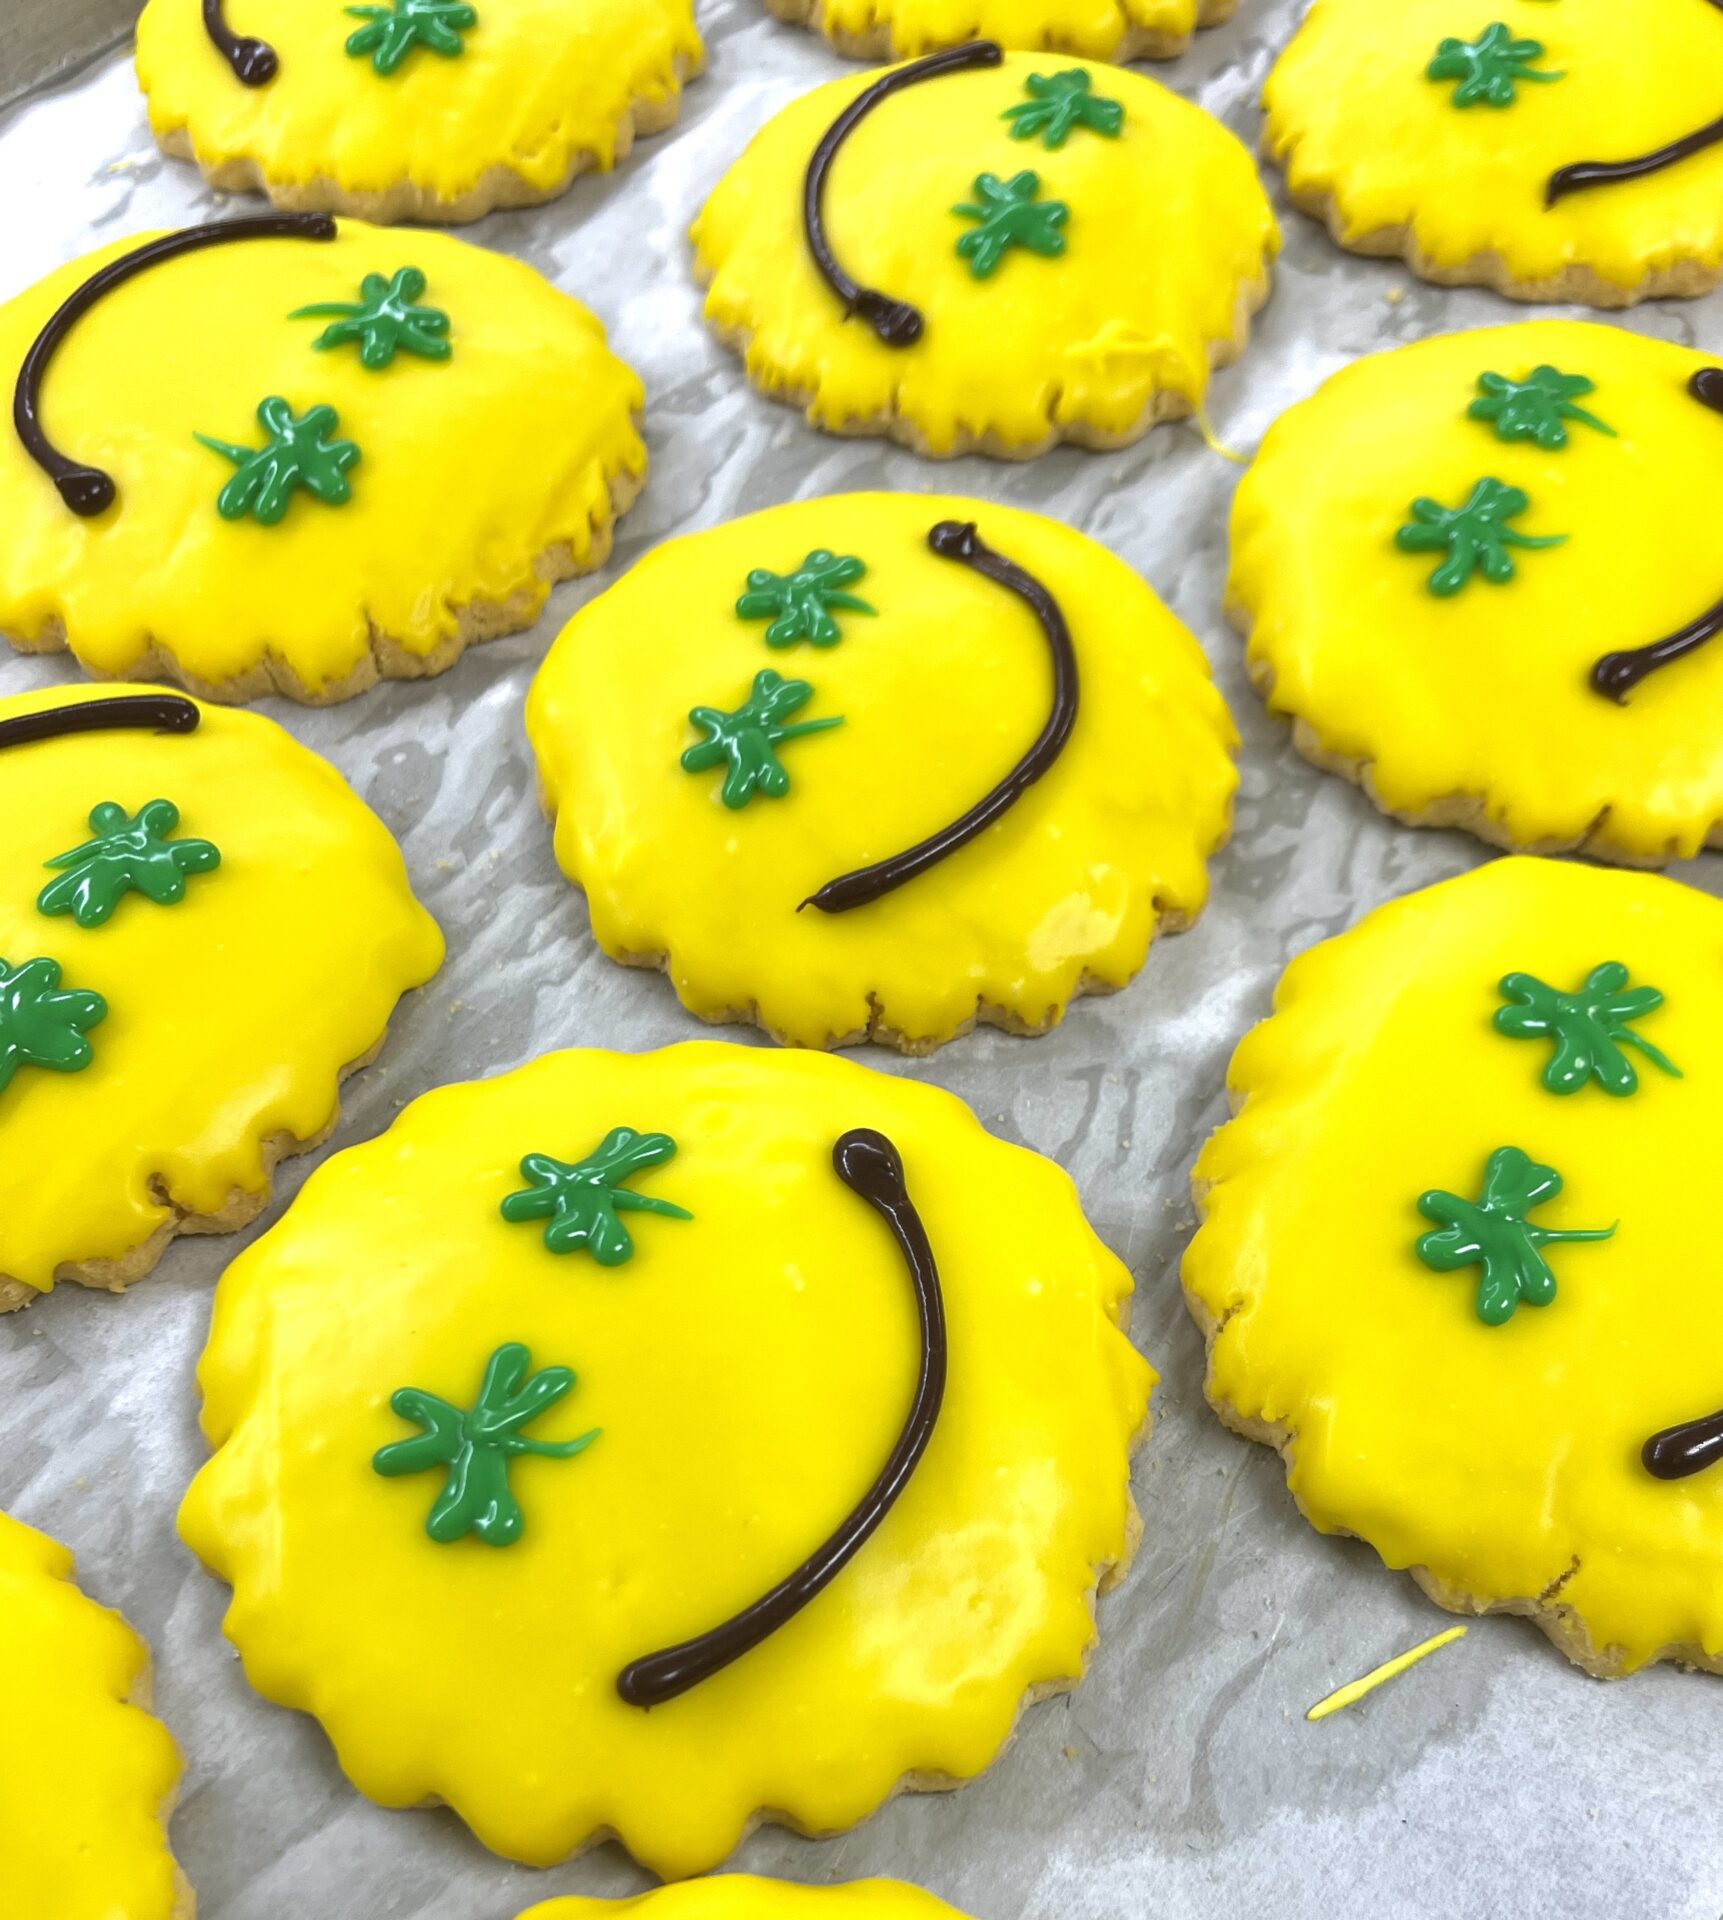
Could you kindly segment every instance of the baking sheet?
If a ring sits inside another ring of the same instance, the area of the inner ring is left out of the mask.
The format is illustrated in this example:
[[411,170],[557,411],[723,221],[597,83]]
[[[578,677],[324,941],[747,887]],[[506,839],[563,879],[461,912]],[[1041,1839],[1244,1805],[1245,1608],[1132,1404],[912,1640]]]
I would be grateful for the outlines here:
[[[1000,1134],[1057,1158],[1079,1180],[1093,1223],[1138,1277],[1137,1339],[1162,1371],[1157,1428],[1136,1469],[1147,1534],[1129,1581],[1102,1606],[1102,1640],[1080,1691],[1034,1710],[992,1772],[958,1794],[903,1797],[851,1835],[821,1844],[760,1832],[733,1864],[811,1882],[883,1872],[915,1879],[982,1920],[1153,1920],[1270,1911],[1280,1920],[1497,1914],[1714,1920],[1723,1909],[1723,1845],[1709,1755],[1723,1706],[1716,1680],[1662,1669],[1610,1687],[1584,1678],[1524,1623],[1497,1619],[1360,1707],[1309,1727],[1309,1703],[1448,1622],[1360,1544],[1320,1539],[1293,1512],[1276,1457],[1226,1434],[1202,1404],[1202,1344],[1178,1297],[1176,1261],[1192,1226],[1187,1169],[1222,1110],[1225,1061],[1290,956],[1384,899],[1482,860],[1468,839],[1393,827],[1349,787],[1304,766],[1252,694],[1219,608],[1231,467],[1180,426],[1113,457],[1064,451],[1022,469],[971,459],[939,468],[877,443],[831,441],[745,388],[737,363],[702,332],[682,236],[705,191],[765,117],[840,65],[812,36],[764,20],[758,0],[702,6],[712,61],[673,132],[550,207],[489,218],[469,237],[524,257],[598,311],[647,384],[653,476],[605,575],[561,589],[535,630],[477,650],[440,681],[388,686],[325,713],[269,702],[264,709],[339,766],[402,840],[416,888],[451,936],[446,969],[402,1009],[381,1063],[349,1084],[336,1148],[377,1133],[420,1091],[575,1043],[644,1049],[701,1031],[659,976],[615,968],[595,950],[582,904],[556,872],[521,729],[532,668],[569,612],[659,539],[777,501],[859,486],[964,491],[1054,513],[1136,564],[1201,639],[1245,736],[1237,828],[1198,928],[1159,944],[1131,990],[1076,1004],[1060,1032],[1032,1043],[982,1031],[917,1064],[872,1049],[857,1058],[954,1089]],[[189,1761],[174,1839],[208,1920],[504,1920],[553,1893],[631,1893],[647,1883],[614,1846],[543,1874],[489,1857],[448,1812],[388,1813],[346,1785],[316,1724],[252,1696],[218,1627],[227,1596],[176,1542],[173,1511],[203,1451],[193,1377],[215,1278],[242,1238],[180,1241],[149,1280],[121,1299],[67,1288],[0,1323],[0,1505],[75,1546],[86,1587],[126,1612],[156,1650],[158,1704]],[[123,57],[0,119],[0,298],[105,237],[209,218],[212,203],[191,168],[158,158]],[[1214,387],[1212,417],[1222,440],[1247,451],[1279,410],[1357,354],[1437,331],[1515,317],[1491,296],[1425,289],[1397,266],[1344,259],[1312,224],[1287,212],[1287,254],[1253,348]],[[1255,141],[1259,85],[1301,8],[1291,0],[1241,0],[1239,17],[1161,75]],[[1665,339],[1723,348],[1723,296],[1639,312],[1627,324]],[[65,663],[5,656],[0,695],[76,677]],[[261,1228],[276,1218],[321,1152],[286,1164]],[[1723,858],[1676,868],[1679,878],[1723,892]],[[57,0],[0,0],[49,17]]]

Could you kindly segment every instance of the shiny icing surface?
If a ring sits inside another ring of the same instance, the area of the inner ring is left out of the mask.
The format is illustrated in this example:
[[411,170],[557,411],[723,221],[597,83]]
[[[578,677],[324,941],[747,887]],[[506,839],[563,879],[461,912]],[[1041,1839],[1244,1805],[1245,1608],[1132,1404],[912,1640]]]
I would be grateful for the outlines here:
[[[1590,676],[1599,657],[1654,640],[1700,615],[1723,595],[1723,568],[1710,501],[1723,453],[1723,418],[1686,392],[1706,356],[1603,325],[1542,321],[1440,337],[1354,362],[1272,426],[1234,501],[1228,600],[1248,635],[1251,670],[1274,708],[1299,722],[1300,744],[1317,759],[1362,768],[1377,803],[1402,818],[1456,820],[1493,841],[1532,850],[1576,845],[1632,862],[1657,863],[1696,852],[1723,818],[1723,759],[1711,717],[1723,695],[1723,643],[1709,644],[1650,676],[1619,705],[1593,689]],[[1520,490],[1530,503],[1513,523],[1530,536],[1567,535],[1561,546],[1516,555],[1512,579],[1496,585],[1480,574],[1448,598],[1429,591],[1432,555],[1396,551],[1395,533],[1418,495],[1459,503],[1486,474]],[[1518,385],[1541,365],[1593,381],[1582,407],[1612,431],[1568,419],[1560,446],[1498,434],[1498,423],[1469,415],[1486,372]]]
[[181,1773],[180,1755],[165,1728],[131,1701],[148,1690],[148,1651],[119,1615],[88,1600],[73,1583],[73,1556],[61,1545],[0,1513],[0,1779],[0,1888],[6,1912],[20,1920],[190,1920],[190,1894],[177,1874],[164,1825]]
[[[715,1867],[759,1814],[814,1834],[851,1827],[906,1781],[965,1781],[991,1763],[1030,1692],[1076,1681],[1093,1640],[1092,1589],[1128,1558],[1135,1533],[1126,1462],[1154,1376],[1120,1332],[1131,1280],[1085,1224],[1072,1183],[1054,1164],[989,1137],[952,1096],[822,1057],[696,1042],[645,1055],[569,1052],[415,1101],[384,1136],[323,1164],[281,1224],[226,1271],[200,1373],[211,1459],[180,1514],[185,1541],[235,1591],[226,1626],[260,1692],[318,1716],[356,1787],[390,1807],[445,1800],[497,1853],[542,1866],[612,1831],[646,1867],[669,1878]],[[799,1563],[852,1505],[890,1449],[916,1386],[917,1313],[891,1233],[833,1173],[831,1143],[860,1125],[892,1139],[939,1263],[951,1346],[946,1399],[925,1456],[877,1532],[824,1593],[760,1645],[677,1700],[644,1712],[619,1698],[615,1678],[630,1660],[726,1619]],[[534,1424],[551,1443],[603,1429],[579,1460],[512,1459],[509,1483],[531,1521],[509,1551],[426,1537],[424,1483],[375,1475],[373,1450],[400,1435],[387,1396],[402,1381],[462,1401],[490,1351],[509,1340],[580,1375],[573,1399]],[[641,1232],[626,1267],[560,1258],[498,1213],[525,1150],[564,1139],[572,1152],[622,1112],[676,1137],[675,1190],[694,1218]]]
[[[963,1030],[976,1016],[1035,1031],[1055,1022],[1080,989],[1122,987],[1142,964],[1159,915],[1193,919],[1206,899],[1205,860],[1229,830],[1233,727],[1195,642],[1129,568],[1073,530],[1014,509],[938,496],[858,494],[795,503],[661,546],[570,623],[535,680],[526,715],[564,871],[585,891],[600,947],[624,962],[662,956],[683,1003],[706,1019],[755,1018],[782,1041],[813,1046],[878,1034],[923,1051]],[[911,846],[966,811],[1016,764],[1046,722],[1054,683],[1046,635],[1024,599],[928,548],[929,529],[949,519],[975,522],[983,539],[1047,587],[1069,627],[1084,689],[1074,729],[1057,762],[979,837],[891,893],[839,914],[799,908],[830,879]],[[709,695],[739,698],[766,661],[803,669],[819,693],[808,713],[843,714],[844,726],[786,746],[789,793],[731,811],[713,774],[692,778],[677,763],[692,734],[688,709]],[[874,615],[842,614],[839,643],[775,652],[735,605],[752,569],[787,572],[818,548],[866,558],[860,588]]]
[[[1013,139],[1006,112],[1026,99],[1029,76],[1054,71],[1051,55],[1007,54],[999,67],[952,74],[896,94],[853,131],[833,165],[825,197],[825,224],[835,253],[859,284],[915,304],[925,318],[925,334],[913,347],[890,347],[852,321],[819,275],[802,231],[802,175],[828,126],[878,75],[853,73],[810,92],[770,121],[720,183],[693,226],[699,277],[710,282],[705,313],[720,336],[744,349],[750,378],[767,393],[805,405],[811,423],[829,430],[896,432],[941,457],[977,443],[994,452],[1030,454],[1065,436],[1118,444],[1150,425],[1151,411],[1191,412],[1201,405],[1212,361],[1240,344],[1246,311],[1262,296],[1279,235],[1247,150],[1211,117],[1139,73],[1099,68],[1093,88],[1125,108],[1117,139],[1077,133],[1054,152]],[[955,248],[966,227],[951,209],[970,199],[980,173],[1007,178],[1027,167],[1038,174],[1041,198],[1070,208],[1058,259],[1015,249],[994,273],[978,279]]]
[[[1005,47],[1070,54],[1106,62],[1139,45],[1148,45],[1157,58],[1171,55],[1187,43],[1198,27],[1215,24],[1233,9],[1214,0],[810,0],[813,25],[838,42],[873,42],[883,33],[889,37],[891,58],[909,58],[976,38],[995,40]],[[768,0],[774,11],[792,17],[804,11],[797,0]]]
[[[1293,962],[1277,990],[1274,1015],[1241,1043],[1228,1076],[1236,1116],[1207,1143],[1193,1176],[1206,1216],[1183,1265],[1186,1292],[1211,1337],[1207,1393],[1229,1424],[1287,1445],[1289,1489],[1319,1531],[1354,1533],[1456,1610],[1533,1611],[1565,1652],[1597,1671],[1623,1673],[1664,1656],[1723,1665],[1723,1475],[1701,1474],[1672,1486],[1640,1462],[1646,1436],[1723,1402],[1723,1313],[1713,1279],[1714,1211],[1704,1156],[1723,1119],[1723,1023],[1717,1012],[1723,905],[1669,880],[1548,861],[1508,858],[1394,902]],[[1545,1249],[1560,1286],[1547,1307],[1486,1327],[1473,1312],[1467,1284],[1430,1272],[1416,1256],[1421,1188],[1466,1188],[1503,1139],[1562,1169],[1563,1189],[1538,1216],[1560,1230],[1621,1222],[1607,1242]],[[1495,1029],[1500,979],[1519,969],[1569,981],[1608,957],[1661,984],[1666,1002],[1639,1024],[1684,1067],[1683,1079],[1647,1073],[1631,1100],[1592,1086],[1565,1098],[1544,1085],[1539,1049]]]
[[955,1910],[922,1889],[900,1882],[877,1879],[827,1886],[807,1886],[736,1873],[665,1887],[626,1900],[573,1897],[549,1900],[521,1915],[518,1920],[951,1920]]
[[[430,977],[442,959],[442,937],[411,895],[401,857],[386,830],[329,765],[262,718],[206,707],[196,732],[178,737],[135,731],[84,734],[0,750],[0,817],[7,823],[0,866],[0,953],[15,966],[40,955],[60,963],[68,986],[101,994],[108,1013],[89,1035],[93,1063],[73,1074],[21,1066],[0,1098],[0,1280],[46,1292],[63,1266],[134,1257],[183,1214],[215,1215],[237,1196],[261,1196],[275,1146],[317,1138],[336,1117],[338,1074],[380,1043],[399,995]],[[98,925],[43,912],[38,903],[53,858],[84,837],[91,808],[111,800],[135,809],[166,793],[180,809],[182,835],[220,842],[220,866],[195,876],[171,908],[131,893]],[[62,687],[0,701],[0,719],[102,696]]]

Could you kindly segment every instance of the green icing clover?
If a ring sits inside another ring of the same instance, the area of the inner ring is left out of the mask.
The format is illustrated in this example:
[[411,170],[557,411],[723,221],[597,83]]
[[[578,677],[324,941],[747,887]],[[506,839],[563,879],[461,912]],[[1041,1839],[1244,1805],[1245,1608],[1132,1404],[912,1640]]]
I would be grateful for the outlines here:
[[1072,131],[1082,127],[1108,138],[1118,138],[1126,116],[1121,102],[1094,94],[1092,76],[1086,69],[1078,68],[1051,75],[1030,74],[1025,83],[1030,98],[1006,109],[1001,117],[1010,122],[1010,136],[1017,140],[1030,140],[1040,133],[1046,150],[1060,149]]
[[1484,372],[1478,379],[1479,396],[1468,407],[1469,418],[1490,423],[1500,441],[1531,440],[1546,450],[1560,450],[1568,443],[1567,421],[1582,423],[1612,438],[1616,431],[1590,412],[1572,403],[1594,391],[1595,383],[1585,376],[1564,374],[1550,365],[1536,367],[1522,383],[1493,372]]
[[368,22],[350,34],[345,43],[346,52],[353,57],[370,56],[376,74],[392,76],[417,44],[450,59],[466,52],[462,34],[477,25],[477,10],[465,0],[391,0],[391,5],[355,5],[345,8],[348,15]]
[[378,371],[391,365],[399,349],[423,358],[445,360],[450,357],[449,316],[438,308],[415,304],[426,289],[426,275],[411,264],[398,269],[389,281],[377,273],[368,273],[362,279],[358,303],[319,303],[294,310],[288,318],[329,317],[332,322],[312,344],[318,351],[358,342],[362,364]]
[[978,224],[958,239],[955,251],[968,261],[974,278],[990,277],[1010,247],[1020,246],[1044,257],[1062,255],[1066,242],[1061,229],[1069,217],[1069,208],[1060,201],[1039,201],[1040,182],[1038,174],[1025,169],[1003,182],[991,173],[981,173],[974,182],[975,202],[958,204],[951,211]]
[[836,645],[843,636],[832,609],[872,615],[877,611],[869,603],[840,590],[863,578],[867,568],[862,560],[821,549],[808,554],[799,569],[784,577],[761,568],[748,573],[745,592],[736,603],[736,613],[745,620],[769,619],[765,637],[768,646],[782,650],[803,639],[820,648]]
[[1448,509],[1429,497],[1411,503],[1412,522],[1398,529],[1395,543],[1404,552],[1446,552],[1448,557],[1429,577],[1429,590],[1440,598],[1459,593],[1479,569],[1487,581],[1500,586],[1514,577],[1516,569],[1508,548],[1540,549],[1563,545],[1567,535],[1532,537],[1519,533],[1505,524],[1528,508],[1528,495],[1493,478],[1482,478],[1461,508]]
[[789,789],[789,775],[776,758],[774,748],[786,740],[842,725],[840,716],[789,725],[786,720],[813,696],[813,686],[801,680],[783,680],[774,670],[764,669],[755,677],[750,698],[733,713],[703,706],[692,709],[688,718],[708,736],[685,750],[680,759],[683,769],[697,773],[722,765],[727,769],[721,792],[723,804],[735,810],[747,805],[757,790],[771,798],[782,797]]
[[1563,1181],[1553,1169],[1535,1163],[1518,1147],[1504,1146],[1490,1155],[1480,1199],[1475,1203],[1441,1190],[1426,1191],[1417,1201],[1418,1210],[1439,1227],[1416,1240],[1418,1258],[1433,1271],[1446,1274],[1473,1264],[1482,1266],[1475,1303],[1478,1317],[1488,1325],[1500,1325],[1512,1316],[1518,1305],[1545,1306],[1555,1297],[1556,1279],[1539,1249],[1550,1243],[1606,1240],[1617,1227],[1601,1230],[1557,1230],[1530,1223],[1529,1212],[1561,1193]]
[[273,395],[260,403],[256,413],[269,438],[261,450],[237,446],[198,433],[193,437],[233,463],[237,470],[218,495],[217,508],[223,518],[236,521],[251,512],[261,525],[272,526],[283,520],[296,490],[302,487],[320,501],[336,507],[348,502],[351,491],[345,472],[361,458],[357,444],[325,437],[339,424],[335,409],[325,404],[314,405],[301,417],[296,417],[285,400]]
[[1516,82],[1552,83],[1566,77],[1564,72],[1537,71],[1532,64],[1545,54],[1543,43],[1530,39],[1515,39],[1506,23],[1497,22],[1489,25],[1475,43],[1452,37],[1443,39],[1425,72],[1430,81],[1457,81],[1451,104],[1462,109],[1481,103],[1497,108],[1506,108],[1516,101]]
[[44,863],[60,874],[39,893],[37,907],[46,916],[71,913],[80,927],[97,928],[106,922],[127,892],[136,891],[155,904],[172,905],[184,899],[187,875],[211,872],[221,864],[218,847],[201,839],[170,840],[181,819],[177,807],[165,799],[150,801],[133,817],[117,802],[101,802],[88,817],[95,838]]
[[669,1161],[677,1151],[674,1139],[662,1133],[641,1134],[625,1126],[612,1129],[593,1152],[577,1163],[565,1163],[545,1154],[528,1155],[519,1166],[530,1187],[506,1196],[500,1208],[503,1218],[513,1223],[545,1219],[544,1245],[556,1255],[587,1249],[601,1266],[618,1266],[634,1253],[633,1239],[618,1217],[620,1211],[638,1211],[686,1221],[694,1216],[668,1201],[634,1192],[622,1183],[642,1171]]
[[1496,1030],[1513,1037],[1554,1039],[1557,1048],[1541,1075],[1546,1089],[1559,1094],[1573,1094],[1594,1077],[1607,1092],[1617,1096],[1631,1095],[1638,1087],[1638,1074],[1622,1047],[1634,1047],[1668,1075],[1682,1077],[1680,1068],[1627,1024],[1654,1011],[1663,1004],[1664,995],[1651,986],[1628,987],[1628,968],[1617,961],[1594,967],[1579,992],[1564,994],[1528,973],[1512,973],[1502,979],[1499,989],[1508,1002],[1493,1015]]
[[490,1546],[505,1547],[520,1539],[525,1517],[507,1482],[510,1458],[525,1454],[565,1460],[583,1451],[600,1435],[597,1428],[569,1441],[550,1443],[524,1438],[519,1430],[549,1410],[572,1390],[577,1376],[566,1367],[553,1366],[526,1377],[531,1358],[524,1344],[499,1345],[488,1361],[476,1404],[467,1412],[436,1395],[416,1388],[399,1388],[390,1399],[394,1413],[425,1428],[424,1433],[383,1446],[372,1458],[376,1473],[396,1478],[436,1467],[447,1468],[447,1479],[427,1518],[426,1531],[439,1545],[455,1542],[470,1532]]
[[19,1065],[31,1065],[63,1073],[77,1072],[90,1065],[94,1055],[84,1032],[104,1020],[109,1008],[102,996],[90,991],[60,991],[61,968],[55,960],[37,957],[14,969],[0,958],[0,1093],[8,1087]]

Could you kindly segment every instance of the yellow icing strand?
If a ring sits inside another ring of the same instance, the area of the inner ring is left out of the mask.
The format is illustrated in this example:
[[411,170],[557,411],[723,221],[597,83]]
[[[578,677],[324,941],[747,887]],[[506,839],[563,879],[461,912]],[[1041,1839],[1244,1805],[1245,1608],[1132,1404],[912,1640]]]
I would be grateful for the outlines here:
[[1249,466],[1250,456],[1239,452],[1218,438],[1213,428],[1205,406],[1199,406],[1194,411],[1192,418],[1197,431],[1209,450],[1231,463],[1243,467]]
[[1384,1663],[1360,1678],[1338,1689],[1310,1708],[1305,1716],[1307,1721],[1316,1722],[1356,1703],[1381,1686],[1396,1678],[1440,1649],[1466,1636],[1469,1630],[1464,1626],[1457,1626],[1436,1634],[1416,1647]]

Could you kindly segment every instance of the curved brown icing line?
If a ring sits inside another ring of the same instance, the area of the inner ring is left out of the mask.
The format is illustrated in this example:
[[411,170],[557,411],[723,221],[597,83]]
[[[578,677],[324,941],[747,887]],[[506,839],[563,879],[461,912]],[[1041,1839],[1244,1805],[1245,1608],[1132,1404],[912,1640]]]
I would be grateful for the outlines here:
[[92,699],[0,719],[0,750],[79,734],[125,730],[153,730],[160,733],[187,734],[196,731],[201,721],[200,710],[192,700],[170,695],[131,695]]
[[997,786],[960,818],[907,850],[831,880],[803,904],[831,914],[843,912],[871,902],[907,883],[981,834],[1053,766],[1069,739],[1078,714],[1080,674],[1069,630],[1058,603],[1042,582],[982,542],[974,523],[948,521],[937,524],[928,535],[929,548],[943,557],[958,560],[1021,597],[1039,620],[1051,652],[1055,680],[1049,719],[1025,755]]
[[833,123],[816,148],[805,174],[803,216],[807,245],[819,273],[844,305],[845,317],[861,317],[884,344],[895,347],[911,346],[923,335],[924,317],[914,305],[860,285],[838,263],[823,228],[823,204],[827,177],[838,152],[854,128],[885,99],[912,86],[958,71],[1000,65],[1003,49],[993,41],[974,40],[893,69],[858,95]]
[[270,238],[299,238],[328,242],[336,237],[336,222],[327,214],[270,214],[212,223],[164,235],[110,261],[75,290],[54,313],[33,342],[21,366],[14,392],[13,419],[18,437],[33,461],[50,476],[68,509],[81,517],[92,517],[106,510],[116,499],[115,481],[105,470],[70,459],[55,448],[41,424],[41,386],[52,357],[78,321],[114,289],[147,270],[183,254],[237,241]]
[[1575,192],[1647,177],[1687,160],[1723,141],[1723,117],[1703,127],[1653,152],[1618,162],[1583,161],[1564,166],[1551,175],[1546,187],[1545,204],[1548,209]]
[[256,38],[235,34],[227,24],[224,14],[224,0],[202,0],[202,16],[205,33],[224,58],[237,79],[247,87],[261,87],[273,79],[279,70],[279,58],[273,47]]
[[[1589,679],[1596,692],[1619,703],[1649,675],[1695,651],[1723,633],[1723,600],[1687,625],[1657,641],[1635,649],[1612,652],[1597,660]],[[1688,383],[1688,393],[1711,409],[1723,414],[1723,367],[1702,368]]]
[[889,1139],[870,1128],[847,1131],[834,1145],[831,1158],[839,1177],[887,1223],[909,1269],[917,1298],[921,1351],[920,1370],[911,1409],[898,1440],[876,1480],[839,1528],[792,1574],[733,1618],[696,1638],[631,1662],[618,1677],[617,1689],[625,1703],[643,1708],[663,1704],[685,1693],[755,1648],[822,1592],[874,1533],[909,1482],[931,1438],[944,1395],[948,1363],[944,1306],[935,1259],[919,1214],[908,1194],[901,1157]]
[[1647,1441],[1642,1451],[1642,1461],[1648,1472],[1662,1480],[1675,1480],[1688,1477],[1723,1459],[1723,1411],[1663,1430]]

